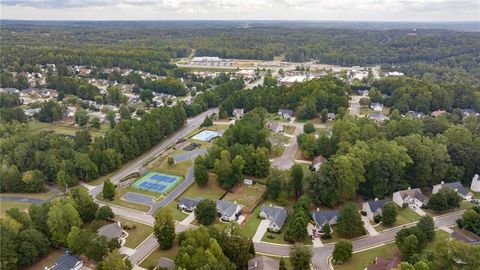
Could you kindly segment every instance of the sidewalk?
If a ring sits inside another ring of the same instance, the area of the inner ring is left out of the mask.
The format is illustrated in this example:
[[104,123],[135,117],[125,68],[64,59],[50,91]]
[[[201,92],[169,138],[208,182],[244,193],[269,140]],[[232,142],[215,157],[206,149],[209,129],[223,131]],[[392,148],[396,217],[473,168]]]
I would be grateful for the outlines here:
[[371,224],[370,225],[369,218],[366,216],[361,216],[364,224],[365,229],[368,231],[369,235],[374,236],[378,235],[379,234]]

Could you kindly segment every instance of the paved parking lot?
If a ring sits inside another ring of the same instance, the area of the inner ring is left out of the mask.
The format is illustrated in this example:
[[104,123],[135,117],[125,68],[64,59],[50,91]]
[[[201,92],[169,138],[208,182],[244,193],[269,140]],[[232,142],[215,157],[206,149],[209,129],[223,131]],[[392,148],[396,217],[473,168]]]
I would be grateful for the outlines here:
[[132,192],[127,192],[127,193],[123,195],[122,199],[128,201],[136,203],[138,203],[150,205],[153,201],[154,198],[151,196],[141,194]]

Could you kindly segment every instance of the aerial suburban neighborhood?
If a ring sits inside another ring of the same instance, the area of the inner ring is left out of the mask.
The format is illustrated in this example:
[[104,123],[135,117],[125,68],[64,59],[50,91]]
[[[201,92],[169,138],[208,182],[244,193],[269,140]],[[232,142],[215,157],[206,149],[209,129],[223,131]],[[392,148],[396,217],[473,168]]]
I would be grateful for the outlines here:
[[[197,269],[256,270],[407,270],[480,269],[480,76],[480,30],[477,23],[468,20],[412,22],[401,19],[356,22],[305,20],[269,21],[252,13],[254,20],[224,20],[203,8],[237,10],[237,4],[182,2],[182,12],[213,15],[209,20],[201,20],[130,18],[126,6],[144,11],[146,17],[155,6],[161,13],[178,15],[179,3],[163,6],[156,2],[36,1],[4,1],[0,5],[11,17],[1,19],[0,118],[0,269],[87,270]],[[115,20],[100,16],[93,20],[62,20],[61,11],[77,11],[89,18],[110,7]],[[323,11],[323,5],[308,2],[274,3],[282,12],[295,14],[299,5]],[[49,20],[23,20],[24,9],[39,14],[58,14]],[[364,5],[379,8],[388,4],[368,2]],[[244,4],[256,8],[249,0]]]

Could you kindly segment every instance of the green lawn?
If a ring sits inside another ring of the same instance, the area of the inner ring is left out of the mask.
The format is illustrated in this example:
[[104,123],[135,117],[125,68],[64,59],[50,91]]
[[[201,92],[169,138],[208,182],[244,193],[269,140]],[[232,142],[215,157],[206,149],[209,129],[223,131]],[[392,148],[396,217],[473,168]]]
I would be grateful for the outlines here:
[[286,149],[286,147],[281,145],[273,145],[269,154],[269,159],[271,159],[282,156]]
[[227,201],[236,202],[246,207],[251,212],[255,206],[259,203],[266,189],[266,185],[257,184],[253,185],[239,184],[232,189],[232,192],[227,193],[227,194],[223,199]]
[[174,258],[177,253],[179,249],[179,246],[176,242],[173,247],[167,250],[163,250],[157,249],[155,250],[140,263],[140,266],[147,269],[152,269],[156,266],[158,261],[160,257],[166,257],[171,259],[175,259]]
[[296,127],[292,126],[285,125],[284,128],[284,133],[291,135],[293,135],[295,130],[295,128]]
[[170,208],[172,212],[173,216],[173,219],[178,221],[182,221],[189,215],[181,211],[177,208],[177,201],[174,201],[167,205],[167,208]]
[[4,217],[6,215],[6,211],[12,208],[17,208],[22,211],[27,211],[28,207],[32,204],[25,202],[21,202],[11,201],[1,200],[0,203],[0,217]]
[[[56,133],[63,134],[74,134],[75,132],[80,130],[80,128],[71,125],[67,123],[63,123],[58,122],[50,123],[41,122],[34,120],[28,123],[29,130],[35,133],[42,131],[52,131]],[[100,129],[88,128],[89,132],[94,137],[104,135],[109,129],[109,125],[105,123],[101,125]]]
[[209,175],[209,180],[206,186],[205,187],[201,187],[194,183],[183,193],[179,196],[179,198],[184,197],[194,198],[201,197],[205,199],[209,199],[215,201],[219,199],[225,192],[218,184],[216,180],[216,176],[214,175]]
[[261,220],[258,216],[261,207],[259,206],[255,208],[255,209],[252,213],[252,214],[248,216],[248,220],[247,221],[243,223],[243,233],[247,236],[251,238],[255,235],[257,229],[261,221]]
[[114,218],[124,224],[126,223],[135,225],[135,229],[127,230],[128,236],[126,240],[125,246],[131,248],[135,248],[145,240],[153,231],[153,227],[140,223],[139,223],[121,218],[119,217]]
[[64,251],[61,249],[54,249],[48,253],[45,257],[33,264],[26,268],[24,269],[29,270],[43,270],[45,266],[51,267],[57,260],[60,256],[64,254]]
[[480,192],[472,192],[473,194],[473,198],[478,199],[480,199]]
[[425,212],[429,213],[430,215],[435,216],[443,215],[445,214],[454,212],[458,210],[464,210],[469,209],[473,206],[475,205],[470,202],[465,200],[464,200],[460,202],[460,206],[457,208],[451,208],[447,210],[438,212],[431,209],[425,209]]
[[450,238],[450,234],[442,230],[439,230],[435,231],[435,236],[433,240],[429,243],[427,244],[426,249],[431,249],[429,250],[435,249],[438,243],[443,242],[443,240]]
[[334,270],[362,270],[366,268],[370,263],[373,263],[376,257],[379,256],[387,258],[391,258],[398,255],[398,250],[393,242],[388,244],[371,249],[356,253],[354,253],[351,259],[343,264],[339,265],[334,265]]
[[[126,193],[130,191],[131,192],[135,192],[144,194],[148,192],[149,191],[143,191],[131,188],[132,187],[128,187],[124,188],[116,188],[116,193],[113,201],[111,201],[103,199],[103,195],[101,192],[95,197],[99,200],[101,200],[107,203],[129,208],[140,211],[147,212],[150,210],[150,206],[145,205],[143,204],[135,203],[124,200],[120,198]],[[159,193],[155,195],[159,196]]]
[[280,133],[276,133],[278,134],[271,134],[272,140],[275,144],[286,144],[290,142],[291,138],[284,135]]
[[[280,233],[274,233],[266,232],[261,241],[278,244],[292,244],[290,243],[285,241],[284,238],[292,220],[291,216],[289,216],[284,224]],[[302,244],[309,245],[313,245],[312,241],[310,237],[308,237]],[[268,237],[269,236],[273,236],[274,238],[273,239]]]
[[386,226],[381,223],[377,226],[375,226],[375,229],[380,232],[386,229],[399,226],[416,221],[420,220],[421,216],[416,213],[412,210],[408,208],[399,208],[398,211],[398,215],[395,223],[391,226]]
[[180,162],[176,163],[171,166],[168,165],[168,160],[169,159],[165,158],[160,165],[151,168],[152,171],[154,171],[173,175],[180,176],[185,178],[187,174],[189,168],[193,165],[193,161],[189,160],[187,160]]
[[31,193],[0,193],[0,197],[13,197],[30,198],[46,200],[60,193],[59,191],[48,191],[50,192]]
[[361,107],[359,110],[359,114],[362,115],[367,115],[371,113],[373,111],[370,108],[366,107]]

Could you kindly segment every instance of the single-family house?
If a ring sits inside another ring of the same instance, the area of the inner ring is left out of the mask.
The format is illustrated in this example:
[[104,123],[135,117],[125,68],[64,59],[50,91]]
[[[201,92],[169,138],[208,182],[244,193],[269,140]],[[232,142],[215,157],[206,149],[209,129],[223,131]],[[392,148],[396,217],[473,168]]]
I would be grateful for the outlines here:
[[412,190],[410,187],[406,190],[398,191],[394,193],[393,194],[393,200],[398,206],[402,207],[404,203],[409,204],[407,205],[413,208],[420,207],[421,207],[427,204],[428,200],[428,198],[423,194],[419,188],[413,189]]
[[122,242],[122,239],[126,237],[126,233],[123,229],[121,223],[118,221],[102,226],[99,230],[98,228],[97,233],[99,236],[103,236],[109,241],[115,239],[119,240],[119,242]]
[[321,165],[327,161],[327,159],[321,155],[320,155],[316,157],[315,157],[310,166],[310,169],[313,170],[317,171],[319,170]]
[[216,202],[216,206],[218,214],[219,215],[221,220],[228,222],[236,220],[241,213],[242,206],[238,205],[238,204],[223,200],[217,200]]
[[461,110],[464,117],[475,116],[479,116],[480,114],[475,111],[476,110],[470,109],[464,109],[462,110]]
[[243,117],[244,113],[244,109],[242,107],[241,109],[237,108],[233,110],[232,115],[237,119],[239,119]]
[[370,107],[373,111],[380,112],[383,110],[384,106],[383,104],[379,103],[372,103],[371,102]]
[[374,263],[367,266],[366,270],[387,270],[396,269],[397,267],[401,262],[401,260],[397,257],[387,259],[387,258],[380,257],[376,257]]
[[258,256],[248,261],[248,270],[278,270],[280,266],[280,265],[279,261],[265,256]]
[[381,123],[386,120],[388,119],[388,117],[379,112],[371,112],[373,113],[369,114],[368,118],[374,120],[375,123]]
[[278,112],[278,115],[282,117],[284,119],[290,119],[293,115],[293,111],[291,110],[284,109],[280,109]]
[[358,90],[358,94],[362,96],[368,96],[369,94],[369,90],[368,89],[366,90]]
[[374,199],[376,200],[370,200],[366,202],[363,203],[362,207],[362,211],[365,211],[367,215],[367,217],[371,220],[373,220],[374,216],[378,215],[382,215],[383,206],[389,200],[385,199],[380,200],[377,198]]
[[30,108],[32,109],[28,109],[24,110],[25,115],[29,117],[35,116],[34,115],[39,113],[41,110],[41,108]]
[[335,113],[327,113],[327,118],[330,122],[331,121],[335,120],[335,115],[336,117]]
[[431,116],[433,117],[437,117],[441,115],[446,113],[446,111],[444,110],[439,110],[431,112]]
[[53,266],[49,267],[45,267],[44,270],[79,270],[83,268],[83,262],[79,257],[75,256],[67,255],[66,254],[59,257]]
[[330,210],[320,211],[318,210],[311,213],[312,218],[315,223],[318,230],[321,230],[323,225],[327,223],[331,226],[336,224],[337,222],[337,218],[339,211],[337,210]]
[[196,198],[192,199],[187,197],[182,197],[184,198],[181,198],[177,206],[179,207],[177,208],[185,212],[191,212],[195,210],[198,203],[204,199],[202,198]]
[[408,111],[406,115],[411,115],[412,118],[424,118],[425,116],[423,112],[409,111]]
[[274,206],[269,206],[263,205],[259,213],[259,216],[264,219],[268,219],[270,222],[268,226],[268,230],[272,232],[279,232],[282,228],[284,224],[287,217],[287,212],[285,208],[284,207]]
[[432,193],[434,194],[438,193],[440,189],[445,188],[450,188],[457,192],[463,199],[467,200],[471,200],[473,194],[458,181],[457,182],[445,183],[443,180],[441,183],[433,186]]
[[284,126],[278,123],[274,122],[270,122],[269,125],[269,129],[274,133],[280,133],[284,131]]
[[466,243],[474,245],[480,245],[480,236],[474,235],[476,234],[469,232],[471,231],[461,230],[462,231],[455,230],[451,235],[454,239],[465,242]]
[[480,178],[478,174],[475,174],[472,180],[471,185],[471,190],[474,192],[480,192]]

